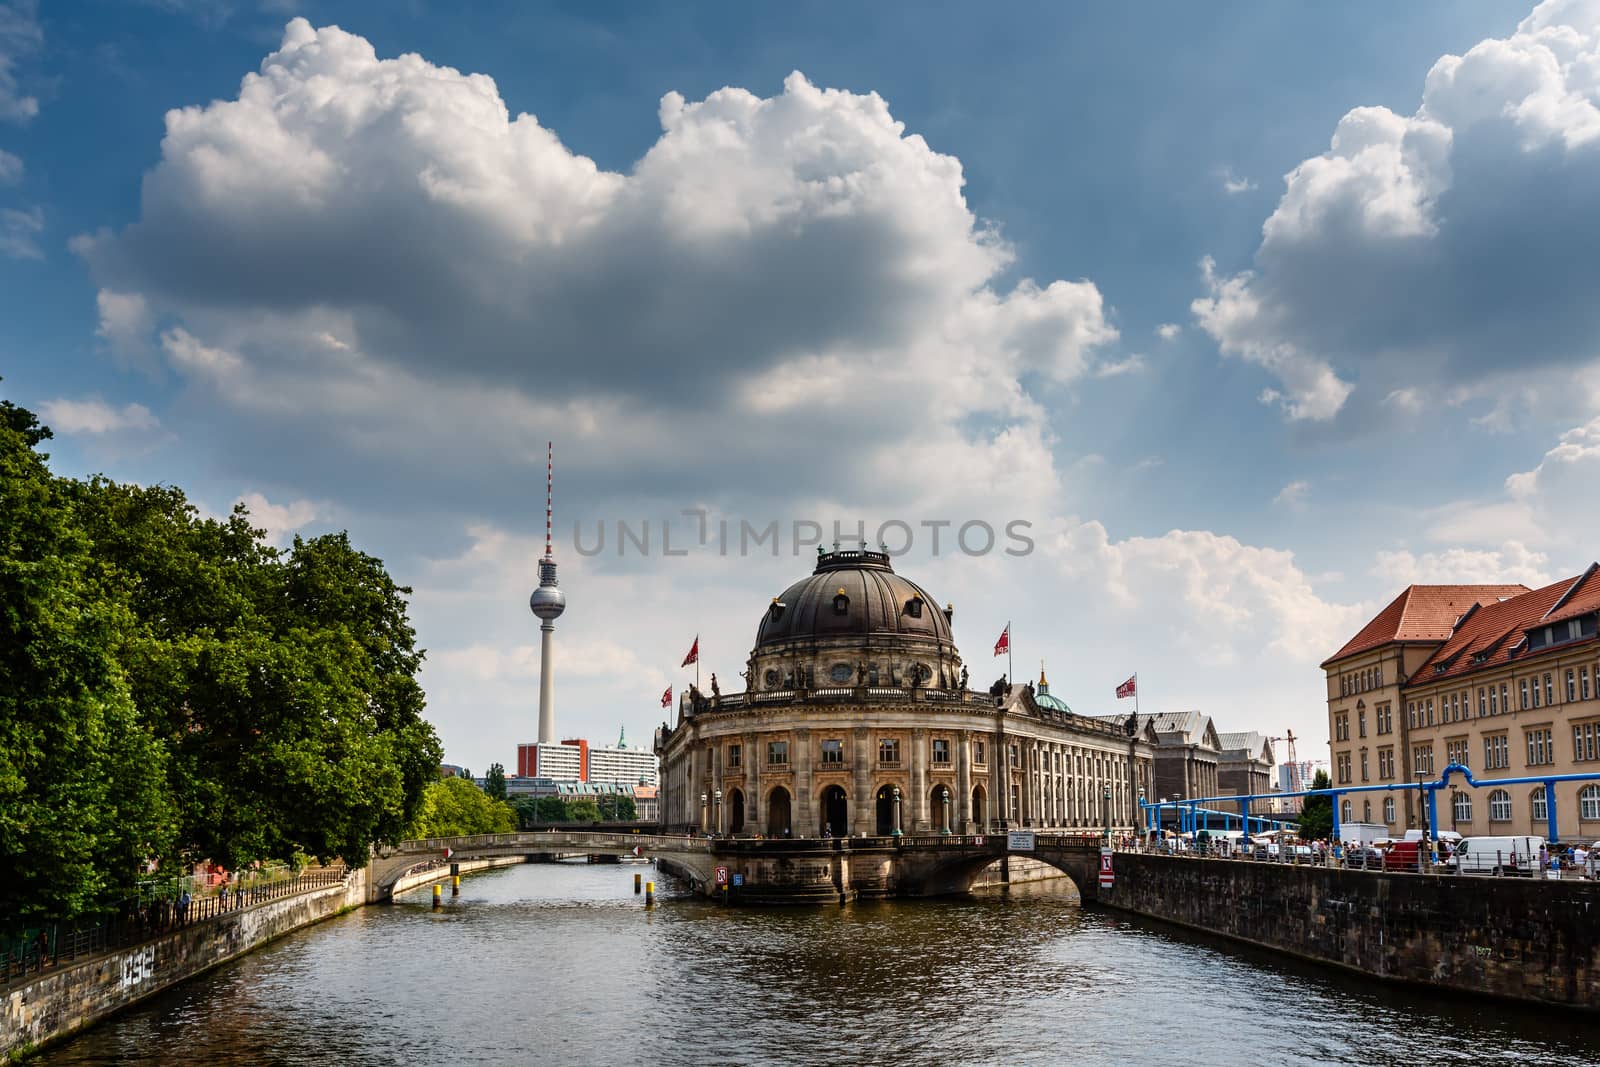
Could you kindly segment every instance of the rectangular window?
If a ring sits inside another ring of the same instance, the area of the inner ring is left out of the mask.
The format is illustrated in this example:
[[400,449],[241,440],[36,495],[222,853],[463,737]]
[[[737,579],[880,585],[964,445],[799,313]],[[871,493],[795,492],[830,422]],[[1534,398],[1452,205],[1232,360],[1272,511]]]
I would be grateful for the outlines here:
[[1019,766],[1019,753],[1017,744],[1012,744],[1008,746],[1009,752],[1009,763],[1011,767],[1015,768]]
[[821,744],[821,762],[826,765],[831,764],[837,765],[844,763],[842,739],[824,739]]
[[1358,712],[1358,725],[1359,737],[1364,738],[1367,736],[1367,721],[1366,712]]
[[1586,700],[1590,699],[1590,684],[1588,667],[1580,667],[1580,687],[1581,699]]
[[1569,668],[1565,672],[1566,692],[1566,701],[1573,702],[1577,700],[1577,696],[1576,679],[1574,670]]
[[1366,750],[1362,750],[1360,754],[1361,780],[1364,782],[1368,781],[1368,754]]
[[898,763],[900,759],[899,739],[883,738],[879,741],[878,757],[880,763]]
[[1543,675],[1545,698],[1546,705],[1553,705],[1555,702],[1552,674],[1548,672]]
[[1426,707],[1425,724],[1429,726],[1434,725],[1434,703],[1431,697],[1426,702]]
[[950,744],[949,739],[937,738],[932,741],[932,760],[934,764],[950,764]]
[[770,741],[767,747],[768,756],[767,761],[769,765],[788,765],[788,743],[784,741]]
[[1552,731],[1548,729],[1539,729],[1527,732],[1528,762],[1530,766],[1546,765],[1554,762],[1554,755],[1552,741]]
[[973,757],[974,764],[985,765],[985,749],[983,741],[972,741]]
[[1485,688],[1480,686],[1478,690],[1478,718],[1486,717],[1488,713],[1487,696],[1487,692]]
[[1529,700],[1529,690],[1527,678],[1520,680],[1521,701],[1520,706],[1522,710],[1526,710],[1530,707]]
[[1499,686],[1500,705],[1502,713],[1509,713],[1511,709],[1509,698],[1508,684],[1503,682]]
[[742,747],[739,745],[732,745],[728,747],[727,766],[732,769],[741,767],[742,753]]

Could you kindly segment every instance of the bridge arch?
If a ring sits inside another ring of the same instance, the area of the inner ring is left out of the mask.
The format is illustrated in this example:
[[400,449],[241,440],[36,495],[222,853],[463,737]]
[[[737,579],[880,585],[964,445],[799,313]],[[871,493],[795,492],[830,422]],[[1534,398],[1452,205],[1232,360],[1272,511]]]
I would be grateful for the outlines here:
[[1038,860],[1059,871],[1071,880],[1083,900],[1088,901],[1097,898],[1100,850],[1097,845],[1071,841],[1064,843],[1043,842],[1032,852],[1007,852],[1004,837],[988,837],[989,847],[983,850],[951,851],[933,849],[920,853],[902,852],[901,891],[908,896],[935,896],[958,895],[969,892],[973,883],[986,868],[1004,858]]

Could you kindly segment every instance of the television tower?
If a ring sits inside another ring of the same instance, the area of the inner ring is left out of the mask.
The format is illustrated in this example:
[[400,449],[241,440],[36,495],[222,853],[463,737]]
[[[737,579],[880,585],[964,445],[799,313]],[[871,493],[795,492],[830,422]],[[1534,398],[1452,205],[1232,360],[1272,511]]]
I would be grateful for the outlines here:
[[552,645],[555,619],[565,611],[565,597],[558,585],[556,563],[553,557],[553,442],[548,444],[547,472],[546,542],[544,555],[539,564],[539,585],[530,596],[530,609],[541,621],[541,658],[538,742],[542,744],[556,743],[553,702]]

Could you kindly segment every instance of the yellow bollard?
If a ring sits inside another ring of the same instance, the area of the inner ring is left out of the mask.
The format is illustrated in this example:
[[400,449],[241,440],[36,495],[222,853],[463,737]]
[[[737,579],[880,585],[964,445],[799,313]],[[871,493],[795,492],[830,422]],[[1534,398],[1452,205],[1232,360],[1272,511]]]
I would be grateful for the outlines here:
[[460,875],[452,875],[452,896],[455,897],[460,895],[460,884],[461,880]]
[[641,887],[642,875],[636,872],[633,876],[633,891],[636,895],[640,893]]
[[442,908],[442,884],[436,882],[433,886],[433,907],[435,910]]
[[653,908],[654,902],[654,882],[650,881],[645,884],[645,905],[647,909]]

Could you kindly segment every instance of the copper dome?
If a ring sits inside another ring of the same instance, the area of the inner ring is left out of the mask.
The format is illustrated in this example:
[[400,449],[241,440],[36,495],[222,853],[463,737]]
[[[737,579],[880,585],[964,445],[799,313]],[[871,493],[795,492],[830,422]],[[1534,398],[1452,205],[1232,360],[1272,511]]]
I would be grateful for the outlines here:
[[897,644],[922,639],[954,650],[949,616],[933,596],[917,584],[894,572],[887,553],[867,550],[837,550],[819,555],[814,573],[792,585],[770,604],[758,628],[756,651],[793,642],[810,643],[818,639],[853,639],[855,643],[871,645],[873,636],[895,639]]

